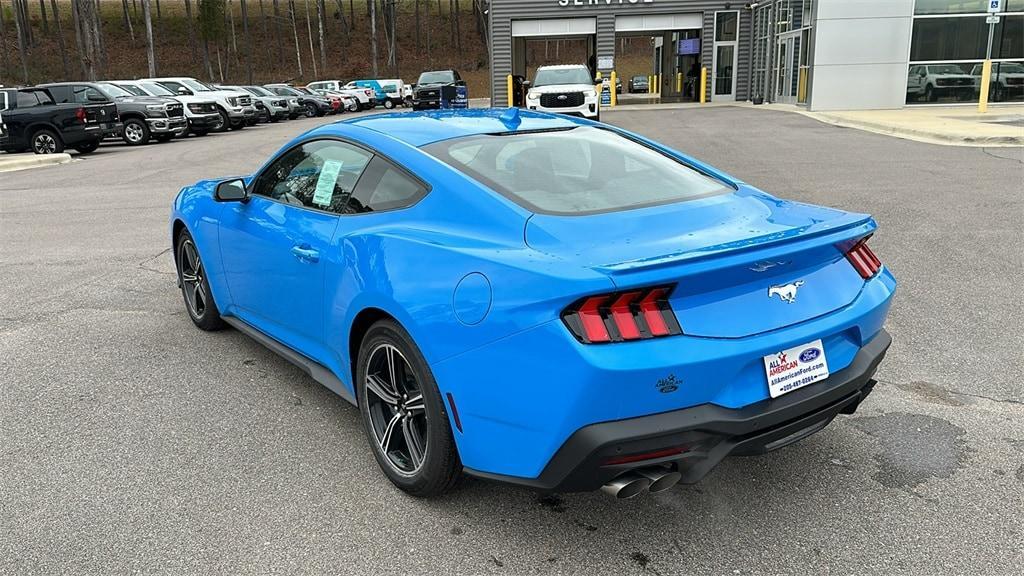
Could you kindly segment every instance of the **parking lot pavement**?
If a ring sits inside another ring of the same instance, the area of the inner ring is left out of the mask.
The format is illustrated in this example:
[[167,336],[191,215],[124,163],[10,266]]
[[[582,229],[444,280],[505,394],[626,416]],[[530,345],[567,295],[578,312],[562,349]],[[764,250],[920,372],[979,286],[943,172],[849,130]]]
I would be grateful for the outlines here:
[[1024,559],[1024,308],[1018,303],[1024,283],[1024,206],[1020,186],[1024,165],[1022,150],[939,147],[826,125],[798,115],[744,108],[608,113],[604,119],[673,145],[780,196],[873,213],[881,226],[871,246],[902,282],[887,326],[896,340],[877,377],[882,381],[858,413],[795,445],[763,457],[728,460],[700,484],[617,502],[600,493],[548,496],[471,479],[438,501],[412,500],[391,487],[378,471],[353,409],[298,370],[237,332],[200,333],[188,321],[175,286],[167,229],[169,204],[179,188],[198,179],[250,172],[289,138],[319,121],[305,120],[143,148],[105,148],[75,163],[0,176],[0,574],[496,573],[623,574],[1016,574]]

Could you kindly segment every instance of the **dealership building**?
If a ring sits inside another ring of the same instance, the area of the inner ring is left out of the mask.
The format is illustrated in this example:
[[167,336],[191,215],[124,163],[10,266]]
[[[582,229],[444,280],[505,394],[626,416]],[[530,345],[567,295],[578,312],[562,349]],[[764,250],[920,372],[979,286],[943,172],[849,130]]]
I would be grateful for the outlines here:
[[[649,98],[667,102],[700,100],[700,68],[707,70],[704,94],[707,101],[759,101],[798,104],[813,110],[892,109],[911,105],[976,103],[981,90],[981,68],[991,39],[992,77],[989,86],[989,102],[1024,102],[1024,0],[763,0],[758,2],[711,0],[489,0],[491,91],[494,105],[506,104],[508,75],[529,79],[538,64],[582,63],[606,77],[615,69],[627,95],[634,84],[624,77],[628,61],[630,78],[656,75],[658,84]],[[642,45],[639,73],[634,54],[623,53],[625,45]]]

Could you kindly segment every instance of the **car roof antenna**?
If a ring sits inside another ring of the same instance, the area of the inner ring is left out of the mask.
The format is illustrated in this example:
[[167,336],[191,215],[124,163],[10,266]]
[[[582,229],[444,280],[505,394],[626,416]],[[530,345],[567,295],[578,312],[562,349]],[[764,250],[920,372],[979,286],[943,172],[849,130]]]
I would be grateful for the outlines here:
[[510,107],[499,116],[500,120],[511,130],[517,129],[521,122],[521,120],[518,107]]

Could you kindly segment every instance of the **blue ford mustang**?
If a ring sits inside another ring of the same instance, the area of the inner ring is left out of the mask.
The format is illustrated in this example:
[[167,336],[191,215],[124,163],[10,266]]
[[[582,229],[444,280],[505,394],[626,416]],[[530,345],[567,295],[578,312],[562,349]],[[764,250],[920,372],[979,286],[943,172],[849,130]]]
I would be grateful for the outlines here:
[[292,140],[252,176],[199,182],[182,190],[172,206],[171,229],[179,281],[190,317],[204,331],[231,325],[276,351],[360,409],[369,443],[384,474],[402,490],[423,497],[449,490],[462,473],[552,491],[604,490],[621,498],[700,480],[727,455],[764,453],[798,441],[857,408],[874,386],[873,374],[892,340],[882,326],[897,284],[866,243],[877,226],[867,215],[781,200],[685,155],[618,128],[579,119],[515,110],[468,110],[368,116],[318,127]]

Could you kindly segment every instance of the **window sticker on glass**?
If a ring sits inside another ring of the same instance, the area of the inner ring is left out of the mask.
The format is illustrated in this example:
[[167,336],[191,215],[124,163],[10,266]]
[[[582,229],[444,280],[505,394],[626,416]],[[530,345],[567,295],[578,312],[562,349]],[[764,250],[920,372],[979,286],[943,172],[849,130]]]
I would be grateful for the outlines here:
[[321,206],[330,206],[336,185],[337,179],[343,166],[343,162],[334,160],[325,160],[324,164],[319,175],[313,199],[313,203]]

